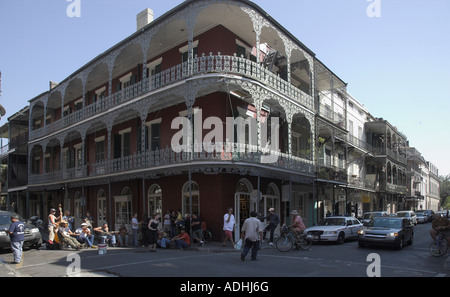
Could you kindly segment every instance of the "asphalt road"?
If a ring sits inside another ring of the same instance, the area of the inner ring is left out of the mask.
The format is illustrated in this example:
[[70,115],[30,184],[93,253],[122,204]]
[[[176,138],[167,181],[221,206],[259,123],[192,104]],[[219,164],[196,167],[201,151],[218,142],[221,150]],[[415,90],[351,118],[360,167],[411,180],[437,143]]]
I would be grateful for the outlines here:
[[[8,264],[12,259],[12,253],[8,251],[0,251],[0,277],[36,277],[92,276],[155,277],[176,277],[180,278],[191,277],[251,277],[255,278],[264,277],[367,277],[369,273],[378,273],[377,276],[386,277],[450,277],[450,260],[448,256],[437,258],[430,256],[427,249],[431,241],[429,233],[430,224],[416,226],[413,246],[406,246],[402,251],[389,248],[358,247],[356,241],[349,241],[342,245],[332,244],[314,244],[309,251],[294,250],[284,253],[267,246],[259,252],[257,261],[250,261],[250,254],[244,263],[240,259],[240,252],[229,247],[224,249],[217,243],[211,243],[204,248],[189,251],[165,250],[160,249],[155,253],[151,253],[145,248],[109,248],[106,254],[100,256],[96,249],[84,249],[80,251],[64,250],[52,251],[42,248],[38,250],[25,250],[23,263],[16,265]],[[376,262],[368,255],[376,256]]]

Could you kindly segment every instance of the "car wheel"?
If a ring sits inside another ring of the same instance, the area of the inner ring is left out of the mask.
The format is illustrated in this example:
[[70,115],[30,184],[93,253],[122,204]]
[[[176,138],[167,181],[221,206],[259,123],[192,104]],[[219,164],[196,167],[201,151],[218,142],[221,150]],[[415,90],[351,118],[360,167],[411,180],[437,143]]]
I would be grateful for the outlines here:
[[338,244],[343,244],[345,240],[345,235],[342,231],[341,233],[339,233],[337,241]]
[[400,241],[397,245],[397,249],[399,250],[403,249],[404,245],[404,241],[403,236],[400,240]]

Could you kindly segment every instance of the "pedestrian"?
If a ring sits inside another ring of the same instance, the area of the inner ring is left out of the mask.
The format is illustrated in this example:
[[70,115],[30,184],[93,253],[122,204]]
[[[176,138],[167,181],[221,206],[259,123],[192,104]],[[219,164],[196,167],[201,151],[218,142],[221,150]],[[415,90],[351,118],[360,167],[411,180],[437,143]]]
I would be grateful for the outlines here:
[[56,217],[55,215],[56,211],[54,208],[50,209],[50,213],[48,217],[48,225],[49,237],[49,241],[52,245],[55,237],[55,233],[56,233],[59,226],[58,225],[57,221],[62,218],[60,217],[62,216]]
[[148,227],[150,220],[149,216],[146,214],[144,214],[144,218],[142,224],[141,223],[142,239],[142,247],[148,247],[150,236],[150,232],[148,228]]
[[182,228],[180,234],[172,238],[171,241],[174,241],[176,246],[177,250],[182,250],[185,248],[190,246],[190,237],[188,233],[186,232],[185,228]]
[[87,226],[87,223],[82,223],[80,228],[79,228],[75,230],[75,234],[77,234],[77,239],[80,243],[85,244],[89,247],[93,248],[97,248],[98,247],[94,245],[94,235],[92,235],[90,230]]
[[22,253],[23,249],[24,237],[25,224],[21,221],[20,220],[18,215],[14,214],[10,217],[12,223],[8,229],[3,230],[10,235],[10,240],[11,248],[13,252],[14,260],[12,264],[20,264],[22,261]]
[[133,239],[133,243],[134,247],[137,247],[139,242],[138,241],[138,235],[139,223],[137,217],[138,216],[137,213],[135,213],[132,219],[132,223]]
[[224,215],[224,220],[223,229],[225,234],[225,238],[223,243],[222,244],[225,248],[226,244],[226,241],[229,240],[232,242],[232,248],[235,244],[233,240],[233,233],[235,225],[235,218],[233,214],[233,210],[230,206],[230,208],[228,208],[228,212]]
[[156,252],[156,246],[159,235],[158,234],[158,227],[160,222],[159,221],[160,215],[158,214],[156,214],[153,219],[150,220],[148,225],[149,231],[149,244],[150,246],[149,251],[152,252]]
[[245,241],[243,251],[241,255],[241,260],[244,261],[246,256],[250,250],[252,250],[251,259],[253,261],[257,260],[257,253],[260,245],[259,241],[262,240],[262,232],[263,230],[261,221],[257,218],[257,214],[255,211],[251,211],[250,218],[245,220],[241,231],[241,237]]
[[[128,247],[128,241],[129,237],[127,228],[122,224],[118,231],[117,238],[121,247]],[[134,229],[133,232],[134,234]]]
[[271,232],[270,233],[270,240],[269,245],[273,245],[273,242],[274,232],[277,226],[280,222],[281,221],[279,216],[275,213],[275,209],[273,208],[269,208],[269,214],[261,219],[265,219],[269,221],[269,223],[266,227],[263,232],[263,239],[265,239],[267,231]]
[[171,229],[171,210],[168,210],[166,214],[164,216],[163,224],[163,228],[162,230],[167,233],[170,233]]
[[297,210],[293,210],[291,213],[291,214],[293,217],[293,224],[291,225],[293,233],[294,232],[298,237],[306,228],[306,226],[305,226],[300,214]]

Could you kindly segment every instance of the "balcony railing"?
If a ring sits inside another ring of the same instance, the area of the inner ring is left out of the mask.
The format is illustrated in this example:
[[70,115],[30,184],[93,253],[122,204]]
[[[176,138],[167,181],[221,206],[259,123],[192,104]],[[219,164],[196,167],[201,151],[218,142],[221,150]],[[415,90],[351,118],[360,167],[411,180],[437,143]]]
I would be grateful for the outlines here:
[[194,58],[192,62],[192,68],[189,72],[189,64],[185,62],[142,80],[115,93],[111,94],[103,99],[89,105],[85,106],[74,112],[41,128],[30,131],[30,141],[55,132],[89,118],[101,112],[106,111],[111,108],[152,91],[175,83],[193,76],[210,73],[222,73],[239,75],[254,79],[272,88],[311,110],[314,110],[314,105],[312,97],[270,71],[260,64],[242,57],[221,55],[222,54],[213,55],[211,52],[208,56],[204,55]]
[[89,177],[99,177],[112,174],[121,173],[125,174],[144,169],[150,171],[158,168],[170,166],[185,165],[195,162],[214,163],[210,168],[220,168],[220,161],[224,165],[233,162],[249,163],[249,166],[254,165],[259,165],[266,168],[293,171],[299,174],[310,175],[314,175],[314,168],[312,161],[292,156],[284,153],[269,151],[265,153],[258,151],[246,144],[242,150],[233,149],[231,153],[219,149],[209,152],[203,148],[201,152],[176,152],[170,148],[153,151],[147,151],[116,159],[103,161],[91,164],[79,166],[61,171],[57,171],[41,174],[32,174],[29,178],[29,184],[42,184],[74,180]]
[[373,151],[374,155],[377,156],[388,156],[393,159],[402,163],[403,164],[407,164],[407,160],[406,156],[404,156],[390,149],[386,149],[385,147],[375,147]]

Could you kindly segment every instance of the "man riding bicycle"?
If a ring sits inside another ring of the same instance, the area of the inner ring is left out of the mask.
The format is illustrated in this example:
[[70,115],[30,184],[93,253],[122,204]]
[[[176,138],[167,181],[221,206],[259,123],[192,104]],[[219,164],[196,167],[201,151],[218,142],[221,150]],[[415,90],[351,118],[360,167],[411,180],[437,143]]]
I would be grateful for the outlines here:
[[291,225],[293,233],[298,237],[306,228],[300,215],[296,210],[291,211],[291,215],[293,215],[293,224]]
[[450,220],[439,215],[435,213],[433,216],[432,227],[430,231],[430,234],[434,242],[436,242],[437,234],[442,233],[446,239],[448,246],[450,246]]

